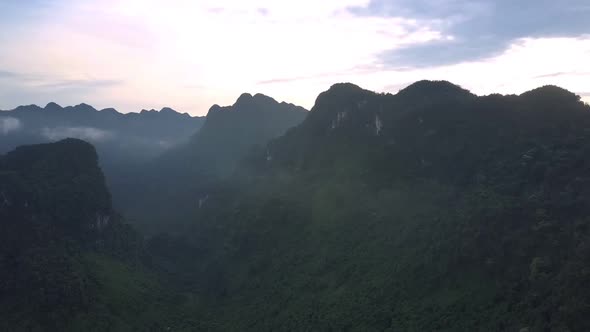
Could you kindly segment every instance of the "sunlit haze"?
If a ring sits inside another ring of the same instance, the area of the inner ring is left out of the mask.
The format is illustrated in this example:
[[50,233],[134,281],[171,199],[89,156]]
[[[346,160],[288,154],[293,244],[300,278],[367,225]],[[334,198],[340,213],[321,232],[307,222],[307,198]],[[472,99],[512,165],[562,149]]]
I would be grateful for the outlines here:
[[196,115],[204,115],[212,104],[231,104],[242,92],[263,93],[275,98],[311,108],[318,94],[337,82],[349,81],[371,90],[394,93],[413,82],[422,79],[444,79],[460,85],[478,94],[499,93],[519,93],[546,84],[559,85],[581,95],[590,102],[590,19],[590,5],[585,1],[519,1],[517,5],[510,1],[425,0],[419,1],[396,0],[250,1],[226,0],[104,0],[98,1],[46,0],[20,1],[4,0],[0,7],[0,109],[10,109],[23,104],[45,104],[52,101],[65,105],[87,103],[99,108],[113,107],[124,113],[167,106]]

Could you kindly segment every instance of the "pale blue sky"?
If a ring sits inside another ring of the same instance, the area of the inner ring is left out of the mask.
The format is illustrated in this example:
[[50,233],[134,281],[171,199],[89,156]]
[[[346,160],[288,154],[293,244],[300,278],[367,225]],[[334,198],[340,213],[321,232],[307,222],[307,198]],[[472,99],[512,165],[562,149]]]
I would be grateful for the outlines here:
[[548,1],[544,0],[326,0],[322,1],[234,0],[2,0],[0,4],[0,100],[0,109],[9,109],[22,104],[56,102],[67,105],[85,102],[100,108],[114,107],[124,112],[167,106],[194,114],[205,114],[211,104],[231,104],[242,92],[263,93],[310,108],[318,94],[335,82],[350,81],[375,91],[394,92],[415,81],[422,79],[447,79],[479,94],[496,93],[519,93],[544,84],[557,84],[578,93],[590,101],[590,19],[590,3],[585,0]]

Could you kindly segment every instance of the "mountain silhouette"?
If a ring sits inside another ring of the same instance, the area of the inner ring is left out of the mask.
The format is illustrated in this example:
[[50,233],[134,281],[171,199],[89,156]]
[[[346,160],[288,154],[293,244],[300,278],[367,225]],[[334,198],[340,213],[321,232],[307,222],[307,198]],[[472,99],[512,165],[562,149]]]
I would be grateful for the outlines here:
[[192,232],[184,236],[197,247],[191,258],[200,261],[200,280],[215,276],[215,306],[223,308],[213,320],[223,329],[275,330],[375,330],[436,331],[476,330],[497,331],[588,330],[588,297],[581,268],[590,258],[590,235],[588,226],[590,169],[585,157],[590,150],[590,108],[574,94],[558,87],[545,87],[515,96],[494,95],[478,97],[451,83],[421,81],[395,94],[378,94],[351,84],[337,84],[320,95],[305,121],[245,159],[225,190],[212,191],[194,217]]
[[[127,171],[124,181],[116,182],[114,201],[122,206],[124,214],[144,232],[140,237],[115,211],[93,146],[71,138],[55,143],[20,147],[0,158],[0,271],[5,277],[0,280],[0,330],[79,330],[341,331],[590,331],[588,275],[586,267],[590,261],[590,162],[590,107],[575,94],[555,86],[546,86],[518,95],[477,96],[447,81],[420,81],[395,94],[376,93],[349,83],[338,83],[319,95],[311,112],[261,95],[242,94],[232,106],[212,106],[201,130],[160,156]],[[2,134],[21,130],[17,121],[3,119]],[[175,116],[172,110],[146,111],[135,116]],[[67,111],[53,104],[29,112],[59,113]],[[84,105],[76,113],[96,113]],[[100,130],[87,133],[100,138]]]
[[74,106],[63,107],[52,102],[42,108],[36,105],[20,106],[10,111],[0,111],[0,124],[7,121],[19,124],[10,130],[4,130],[3,138],[0,144],[0,152],[6,152],[20,145],[41,143],[57,141],[66,138],[74,138],[83,139],[93,143],[97,148],[103,163],[107,164],[121,162],[126,162],[132,159],[140,159],[152,158],[161,153],[166,149],[185,141],[192,135],[199,130],[204,121],[203,117],[192,117],[186,113],[182,114],[168,108],[163,108],[160,112],[155,110],[124,114],[118,112],[113,108],[98,110],[87,104],[81,104]]
[[[174,220],[185,220],[198,205],[199,198],[206,199],[209,188],[235,171],[236,166],[251,150],[265,146],[268,141],[281,135],[304,120],[308,112],[303,108],[284,102],[280,103],[270,97],[260,94],[253,95],[245,93],[240,96],[232,106],[222,107],[216,104],[210,108],[202,128],[184,144],[168,151],[140,171],[129,176],[134,179],[133,185],[126,186],[133,189],[121,194],[122,208],[131,219],[167,227],[161,220],[169,220],[171,215],[179,216]],[[149,205],[137,199],[138,195],[148,199]]]

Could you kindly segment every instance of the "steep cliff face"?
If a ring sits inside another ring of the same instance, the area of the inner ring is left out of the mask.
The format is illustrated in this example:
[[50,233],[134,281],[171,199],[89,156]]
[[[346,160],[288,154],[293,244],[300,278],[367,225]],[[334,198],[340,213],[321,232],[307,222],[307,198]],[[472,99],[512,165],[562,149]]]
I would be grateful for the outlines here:
[[240,96],[232,106],[222,107],[215,105],[209,111],[202,129],[192,139],[185,149],[179,153],[191,163],[182,166],[195,170],[216,175],[225,176],[233,172],[238,162],[254,147],[258,145],[264,145],[270,140],[284,134],[287,130],[300,124],[305,118],[308,112],[303,108],[284,102],[280,103],[270,97],[260,94],[253,95],[246,93]]
[[97,160],[96,152],[90,144],[74,139],[68,139],[55,143],[20,147],[0,158],[0,275],[0,312],[3,318],[0,329],[11,330],[16,327],[26,329],[40,328],[47,331],[62,330],[73,315],[93,304],[97,290],[96,278],[90,272],[84,256],[91,252],[104,252],[115,253],[127,244],[117,239],[129,234],[111,207],[110,196]]
[[518,96],[476,96],[448,82],[420,82],[395,95],[373,93],[350,84],[338,84],[320,95],[305,121],[240,164],[242,187],[211,195],[195,219],[195,244],[199,246],[200,278],[210,274],[219,298],[221,330],[249,330],[468,331],[583,331],[590,330],[587,264],[590,260],[590,162],[590,108],[571,92],[555,87],[543,87]]
[[111,204],[111,199],[101,170],[98,165],[98,159],[94,148],[88,143],[73,139],[67,139],[56,143],[20,147],[0,158],[0,172],[3,180],[0,184],[0,196],[2,200],[0,213],[11,214],[12,218],[4,220],[2,224],[18,224],[24,227],[23,222],[17,219],[31,219],[33,224],[44,224],[56,232],[62,232],[80,240],[85,239],[89,234],[102,230],[114,215]]
[[303,121],[308,113],[304,108],[283,102],[280,103],[270,97],[260,94],[253,95],[246,93],[240,96],[233,105],[223,107],[216,105],[212,106],[200,131],[193,136],[187,144],[171,150],[153,162],[138,170],[137,174],[130,176],[135,182],[125,196],[127,202],[121,211],[132,220],[137,222],[137,226],[149,232],[160,231],[179,231],[171,223],[188,224],[195,210],[202,206],[211,189],[234,172],[240,160],[246,156],[253,149],[265,146],[268,141],[280,136]]

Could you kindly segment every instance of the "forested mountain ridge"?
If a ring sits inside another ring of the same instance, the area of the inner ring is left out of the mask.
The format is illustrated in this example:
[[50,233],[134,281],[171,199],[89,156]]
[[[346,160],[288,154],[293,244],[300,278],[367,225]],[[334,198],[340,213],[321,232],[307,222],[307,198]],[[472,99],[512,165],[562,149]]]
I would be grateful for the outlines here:
[[64,107],[54,103],[50,103],[43,107],[34,105],[22,106],[10,111],[0,111],[0,153],[5,153],[21,145],[55,142],[67,138],[76,138],[91,142],[98,152],[100,165],[105,174],[116,205],[121,205],[120,198],[130,185],[128,178],[132,176],[147,163],[167,151],[186,142],[200,129],[204,122],[205,117],[193,117],[186,113],[181,114],[167,107],[160,110],[143,110],[139,113],[120,113],[112,108],[100,110],[86,104]]
[[[144,242],[114,211],[92,145],[77,140],[20,148],[0,158],[0,269],[8,278],[0,279],[0,330],[95,331],[512,331],[590,331],[590,218],[590,107],[569,91],[549,85],[520,95],[477,96],[449,82],[420,81],[395,94],[378,94],[351,84],[336,84],[318,97],[315,106],[292,126],[261,136],[240,117],[239,111],[214,106],[210,112],[210,128],[195,136],[188,146],[207,146],[204,136],[219,145],[228,144],[227,150],[203,149],[198,155],[180,154],[167,165],[146,169],[153,193],[140,186],[136,202],[154,214],[163,206],[160,233]],[[265,97],[242,95],[236,104],[254,105]],[[233,143],[251,138],[252,143],[231,151]]]
[[172,147],[184,142],[201,128],[205,117],[193,117],[186,113],[181,114],[169,108],[164,108],[160,111],[150,110],[143,110],[139,113],[120,113],[112,108],[100,110],[86,104],[81,104],[74,106],[63,107],[55,103],[50,103],[43,108],[35,105],[21,106],[9,111],[0,111],[0,134],[3,138],[0,142],[0,153],[5,153],[21,145],[53,142],[67,138],[76,138],[85,140],[92,143],[98,151],[101,158],[101,164],[110,169],[131,163],[135,165],[154,157]]
[[[185,234],[193,243],[192,257],[201,263],[193,265],[177,256],[177,268],[169,277],[209,299],[210,322],[217,330],[288,331],[296,330],[403,331],[583,331],[590,330],[588,278],[585,267],[590,261],[590,204],[590,165],[586,158],[590,151],[590,109],[575,94],[551,85],[516,96],[494,95],[479,97],[447,82],[420,81],[395,95],[377,94],[350,84],[337,84],[320,96],[305,122],[246,158],[232,179],[231,185],[211,195],[195,215],[192,235]],[[167,239],[159,239],[152,246],[161,248]]]
[[[142,238],[122,221],[111,205],[111,200],[94,148],[88,143],[73,138],[54,143],[19,147],[0,158],[0,281],[0,331],[128,331],[133,329],[146,330],[166,323],[169,310],[174,306],[167,302],[171,294],[162,292],[156,279],[143,269],[141,264]],[[158,309],[157,313],[149,312],[163,303],[170,308]],[[137,303],[141,303],[142,311],[137,311]]]
[[[14,212],[16,219],[24,218],[34,220],[47,217],[53,231],[68,235],[84,243],[86,237],[107,225],[109,219],[113,218],[110,195],[104,181],[104,177],[98,165],[98,159],[94,148],[88,143],[73,139],[67,139],[54,144],[22,146],[1,157],[0,162],[1,177],[0,190],[2,197],[2,213]],[[8,225],[32,227],[36,222],[27,223],[4,218],[3,225]],[[4,236],[11,232],[2,232]]]
[[187,223],[199,206],[199,201],[207,199],[209,190],[214,190],[223,179],[232,174],[239,163],[252,149],[263,147],[270,140],[284,134],[288,129],[296,126],[304,120],[308,112],[304,108],[283,102],[280,103],[270,97],[260,94],[252,95],[244,92],[232,106],[213,105],[208,112],[203,127],[186,143],[168,151],[130,176],[135,182],[122,200],[124,213],[139,223],[144,230],[154,226],[160,231],[168,229],[174,233],[176,228],[170,227],[169,223]]
[[[250,149],[258,145],[264,146],[268,141],[284,134],[288,129],[296,126],[304,120],[308,112],[304,108],[283,102],[279,103],[272,98],[261,94],[252,95],[244,92],[232,106],[222,107],[218,105],[213,105],[208,112],[203,127],[192,137],[190,142],[184,146],[163,156],[161,160],[170,164],[177,163],[177,157],[189,163],[188,167],[193,171],[222,176],[230,174],[242,157],[248,153]],[[178,163],[182,168],[187,166],[183,163]]]

